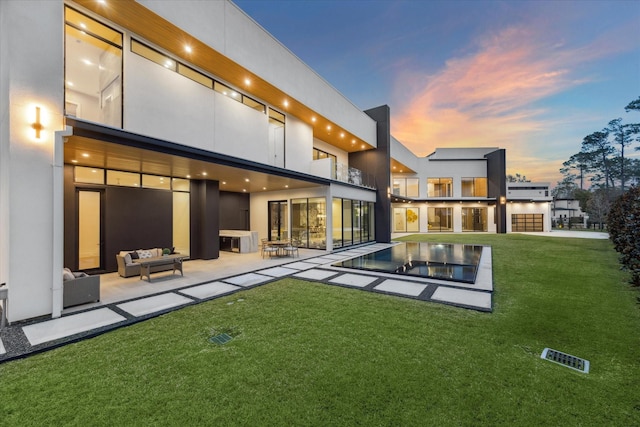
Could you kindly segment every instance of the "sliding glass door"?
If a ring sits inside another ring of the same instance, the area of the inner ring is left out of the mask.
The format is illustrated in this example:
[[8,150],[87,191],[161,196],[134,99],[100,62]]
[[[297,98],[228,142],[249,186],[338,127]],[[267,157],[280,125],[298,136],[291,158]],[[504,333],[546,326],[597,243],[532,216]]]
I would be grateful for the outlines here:
[[270,230],[269,231],[269,240],[283,240],[288,238],[288,205],[287,201],[269,201],[269,218],[268,218]]

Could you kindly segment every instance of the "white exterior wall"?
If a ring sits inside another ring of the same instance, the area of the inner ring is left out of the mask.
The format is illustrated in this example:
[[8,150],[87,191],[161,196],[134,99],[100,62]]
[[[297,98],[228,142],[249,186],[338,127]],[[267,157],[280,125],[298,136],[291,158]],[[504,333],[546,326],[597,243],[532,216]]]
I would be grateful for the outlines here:
[[168,0],[140,0],[141,4],[189,33],[296,99],[375,147],[377,145],[375,121],[354,105],[234,4],[228,1]]
[[551,231],[551,203],[547,202],[538,203],[530,202],[509,202],[507,205],[507,233],[512,232],[512,221],[511,214],[544,214],[543,231],[546,232]]
[[306,173],[313,174],[311,166],[313,151],[313,129],[306,124],[295,117],[287,115],[285,129],[285,167],[290,170]]
[[395,138],[392,135],[391,139],[390,154],[391,158],[396,160],[417,172],[420,168],[420,163],[425,160],[418,157],[414,154],[411,151]]
[[[16,1],[0,1],[0,104],[0,281],[9,285],[9,322],[52,313],[52,288],[60,289],[62,285],[62,221],[60,214],[63,192],[61,167],[54,167],[54,149],[55,131],[62,129],[63,81],[63,3],[43,0],[26,2]],[[41,106],[41,122],[44,127],[39,141],[34,138],[35,105]]]
[[479,177],[487,177],[487,163],[485,160],[469,161],[452,161],[426,161],[421,164],[420,173],[420,198],[428,198],[428,192],[427,183],[428,178],[453,178],[453,192],[452,197],[458,198],[462,197],[462,191],[461,182],[462,178]]

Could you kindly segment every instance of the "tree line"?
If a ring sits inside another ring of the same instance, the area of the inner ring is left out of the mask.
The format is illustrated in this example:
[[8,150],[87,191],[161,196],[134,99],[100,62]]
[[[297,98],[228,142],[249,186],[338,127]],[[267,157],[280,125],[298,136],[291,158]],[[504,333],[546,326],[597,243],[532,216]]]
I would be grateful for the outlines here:
[[[634,158],[629,155],[635,151],[640,151],[640,123],[628,122],[621,117],[609,121],[603,129],[593,132],[583,138],[580,151],[574,154],[564,163],[560,171],[563,176],[562,180],[558,182],[552,193],[555,198],[578,199],[582,210],[588,213],[592,221],[603,222],[613,201],[631,187],[640,184],[640,158]],[[640,113],[640,96],[625,107],[626,113]]]

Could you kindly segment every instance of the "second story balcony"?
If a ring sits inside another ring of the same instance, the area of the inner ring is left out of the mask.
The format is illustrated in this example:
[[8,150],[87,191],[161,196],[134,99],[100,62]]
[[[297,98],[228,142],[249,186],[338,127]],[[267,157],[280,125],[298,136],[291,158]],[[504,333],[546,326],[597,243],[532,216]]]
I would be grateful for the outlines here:
[[333,159],[329,158],[325,158],[312,161],[311,168],[311,173],[318,176],[366,188],[372,189],[376,189],[375,181],[373,175],[367,174],[360,170],[349,166],[343,163],[337,162]]

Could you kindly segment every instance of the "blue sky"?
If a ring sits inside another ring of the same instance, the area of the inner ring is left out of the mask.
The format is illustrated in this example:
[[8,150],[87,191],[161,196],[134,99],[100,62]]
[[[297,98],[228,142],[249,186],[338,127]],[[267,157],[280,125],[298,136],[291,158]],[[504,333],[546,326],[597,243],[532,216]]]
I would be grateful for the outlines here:
[[625,113],[624,106],[640,95],[640,0],[600,1],[521,1],[295,0],[236,0],[237,5],[357,106],[366,109],[386,104],[391,108],[392,134],[419,156],[427,155],[437,147],[485,146],[507,148],[507,173],[520,173],[533,180],[555,183],[562,178],[558,171],[564,161],[578,151],[585,136],[606,126],[611,119],[621,117],[629,122],[640,122],[640,113]]

